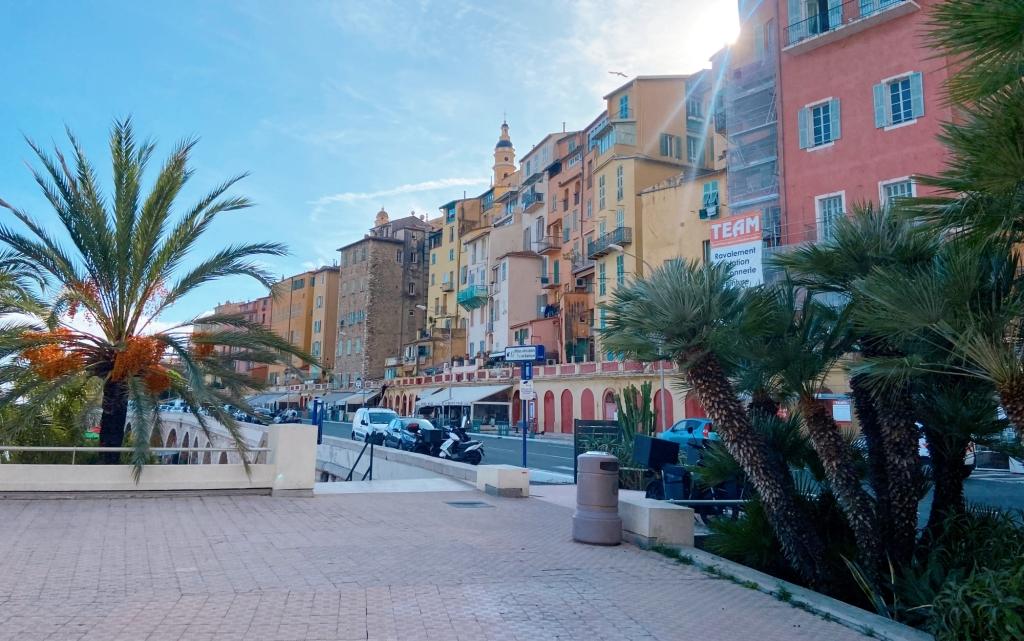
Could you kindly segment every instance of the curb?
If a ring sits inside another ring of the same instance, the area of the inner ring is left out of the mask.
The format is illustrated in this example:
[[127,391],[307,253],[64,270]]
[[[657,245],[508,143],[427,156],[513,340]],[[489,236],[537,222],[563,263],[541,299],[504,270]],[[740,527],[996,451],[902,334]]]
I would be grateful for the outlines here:
[[891,641],[934,641],[933,635],[861,609],[833,598],[796,585],[702,550],[687,547],[665,546],[655,550],[681,562],[690,564],[714,576],[732,581],[772,596],[795,607],[808,611],[857,631],[869,637]]

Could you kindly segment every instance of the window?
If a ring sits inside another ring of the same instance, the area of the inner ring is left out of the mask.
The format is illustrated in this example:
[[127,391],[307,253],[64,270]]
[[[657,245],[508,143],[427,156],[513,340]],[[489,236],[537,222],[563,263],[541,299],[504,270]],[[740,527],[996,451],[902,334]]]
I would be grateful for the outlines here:
[[354,351],[358,354],[362,352],[361,347],[362,347],[360,338],[356,338],[354,342]]
[[599,295],[606,295],[606,266],[604,262],[598,263]]
[[476,354],[475,347],[475,342],[471,341],[470,340],[469,347],[469,352],[468,352],[470,356],[474,356]]
[[624,286],[625,282],[624,259],[624,255],[620,253],[616,257],[616,282],[618,287]]
[[590,199],[589,198],[586,204],[586,217],[587,219],[591,219],[593,215],[592,200]]
[[453,261],[455,257],[455,252],[453,248],[449,250],[449,261]]
[[668,157],[681,158],[681,138],[682,137],[670,134],[661,134],[660,139],[660,155]]
[[630,117],[629,98],[629,94],[625,94],[619,97],[619,112],[618,117],[621,119],[626,119]]
[[880,184],[880,200],[883,207],[891,206],[893,199],[913,197],[915,190],[914,184],[911,179],[907,178],[881,183]]
[[616,211],[616,229],[624,227],[625,220],[624,215],[624,210],[622,207],[618,207]]
[[687,136],[687,160],[689,164],[697,164],[700,154],[700,139],[694,136]]
[[686,113],[688,118],[693,118],[698,119],[702,118],[703,113],[702,106],[702,100],[698,97],[689,97],[686,101]]
[[403,250],[400,248],[396,250],[396,261],[399,265],[403,263],[404,254]]
[[321,320],[317,320],[313,322],[313,332],[316,333],[320,333],[322,328],[322,322]]
[[560,261],[556,259],[553,264],[552,269],[552,279],[554,284],[559,284],[560,280]]
[[836,223],[844,216],[843,193],[817,197],[817,213],[818,241],[824,241],[831,240],[834,234]]
[[607,321],[606,316],[607,310],[603,308],[600,311],[600,328],[603,329],[606,327]]
[[411,296],[415,296],[416,292],[416,286],[414,282],[410,282],[409,284],[408,282],[408,294]]
[[713,180],[703,184],[703,192],[702,203],[705,208],[718,205],[719,201],[718,180]]
[[350,339],[346,339],[346,355],[351,355],[352,351],[352,340]]
[[616,169],[616,195],[617,201],[621,201],[624,196],[624,169],[622,165],[618,165]]
[[503,282],[507,280],[508,266],[507,261],[503,261],[501,265],[501,281]]
[[317,296],[315,305],[318,309],[323,307],[323,296],[321,295]]
[[436,252],[432,252],[431,255],[431,263],[432,265],[436,265],[436,259],[437,255]]
[[828,144],[840,138],[840,104],[838,99],[830,99],[826,101],[805,107],[798,112],[799,145],[801,149],[812,148]]
[[314,341],[312,345],[312,355],[315,357],[319,357],[321,354],[321,341]]
[[885,81],[873,87],[875,124],[876,128],[880,128],[914,122],[918,118],[924,115],[923,86],[923,77],[921,73],[915,72]]
[[301,278],[300,279],[296,279],[292,281],[292,291],[304,288],[305,284],[305,279]]
[[462,266],[460,270],[460,283],[463,285],[467,284],[468,276],[468,266]]
[[453,242],[454,240],[454,230],[455,232],[454,226],[452,226],[448,228],[449,234],[449,242]]
[[599,193],[599,205],[598,207],[599,211],[604,209],[606,204],[605,191],[605,176],[601,175],[598,179]]
[[436,274],[431,272],[430,277],[430,285],[433,286],[436,284],[436,277],[435,279]]

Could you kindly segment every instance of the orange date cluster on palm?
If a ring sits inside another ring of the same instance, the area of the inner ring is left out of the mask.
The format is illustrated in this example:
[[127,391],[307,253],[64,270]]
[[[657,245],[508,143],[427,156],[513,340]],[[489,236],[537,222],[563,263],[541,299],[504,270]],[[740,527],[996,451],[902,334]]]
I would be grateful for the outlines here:
[[113,366],[110,375],[111,380],[118,381],[131,377],[140,377],[144,386],[149,393],[157,394],[170,388],[171,380],[168,370],[160,364],[161,359],[165,350],[165,344],[157,338],[144,336],[134,336],[127,339],[125,349],[116,353]]
[[69,331],[62,327],[52,332],[26,332],[23,336],[26,340],[47,342],[23,350],[22,355],[29,363],[30,367],[37,375],[46,380],[52,380],[82,369],[85,363],[82,354],[67,348],[71,340]]

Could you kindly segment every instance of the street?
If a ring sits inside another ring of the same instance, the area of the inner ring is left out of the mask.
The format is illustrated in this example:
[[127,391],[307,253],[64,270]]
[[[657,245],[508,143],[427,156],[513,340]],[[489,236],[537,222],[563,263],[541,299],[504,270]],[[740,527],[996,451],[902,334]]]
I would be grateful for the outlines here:
[[[1024,510],[1024,475],[1010,473],[1004,470],[976,470],[965,483],[965,494],[969,502],[1007,509]],[[540,438],[527,439],[527,465],[532,469],[571,477],[573,471],[572,442]],[[514,436],[502,437],[474,433],[473,437],[483,441],[485,453],[484,463],[520,466],[522,454],[522,439]],[[324,435],[350,439],[351,423],[324,422]],[[931,501],[931,492],[922,500],[920,512],[926,521]]]

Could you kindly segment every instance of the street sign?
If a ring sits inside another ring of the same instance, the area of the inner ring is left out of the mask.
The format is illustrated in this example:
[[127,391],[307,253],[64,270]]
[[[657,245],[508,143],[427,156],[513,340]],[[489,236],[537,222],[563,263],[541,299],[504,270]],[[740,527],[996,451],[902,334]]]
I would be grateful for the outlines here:
[[531,362],[522,362],[521,365],[521,379],[525,381],[533,379],[533,369],[532,371],[533,363]]
[[520,398],[526,401],[536,399],[536,394],[533,380],[520,380]]
[[544,359],[545,355],[545,350],[543,345],[522,345],[518,346],[505,347],[505,362],[531,362]]

